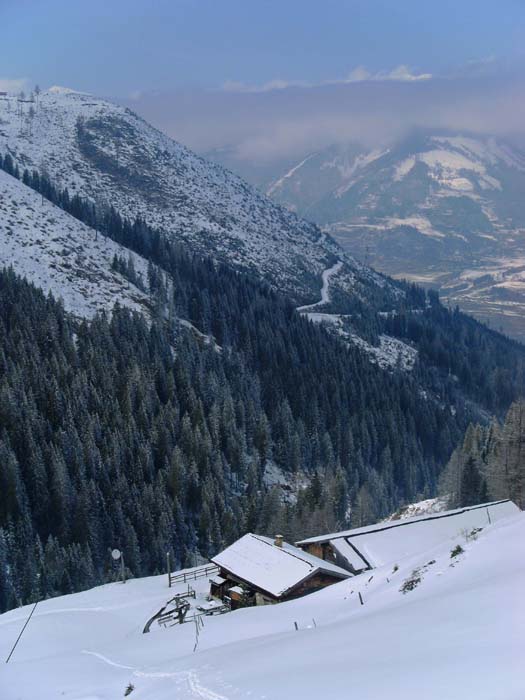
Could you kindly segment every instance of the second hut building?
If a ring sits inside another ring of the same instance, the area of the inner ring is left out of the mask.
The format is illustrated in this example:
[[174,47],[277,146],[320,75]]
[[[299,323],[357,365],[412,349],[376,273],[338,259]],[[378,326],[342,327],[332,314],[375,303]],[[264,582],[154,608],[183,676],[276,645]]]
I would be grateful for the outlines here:
[[219,569],[219,573],[211,579],[211,595],[230,602],[232,608],[253,605],[271,604],[296,598],[315,591],[350,577],[351,573],[332,563],[321,559],[284,542],[280,535],[273,539],[249,533],[242,537],[211,560]]

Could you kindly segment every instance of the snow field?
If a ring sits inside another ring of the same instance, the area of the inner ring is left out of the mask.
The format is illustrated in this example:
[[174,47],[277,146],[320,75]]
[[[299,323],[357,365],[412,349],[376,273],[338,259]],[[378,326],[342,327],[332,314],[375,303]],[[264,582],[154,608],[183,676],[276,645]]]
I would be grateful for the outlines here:
[[[525,641],[525,604],[522,593],[525,582],[525,561],[523,555],[524,513],[486,527],[471,541],[461,535],[412,556],[377,569],[292,602],[274,606],[246,609],[206,620],[194,654],[195,630],[192,624],[167,629],[153,628],[149,636],[140,633],[145,620],[178,589],[168,589],[165,576],[107,585],[85,592],[41,603],[9,665],[0,673],[0,696],[6,700],[50,699],[99,700],[122,697],[129,682],[134,685],[132,700],[171,700],[175,698],[205,698],[231,700],[238,698],[293,699],[362,697],[372,700],[399,700],[423,696],[427,699],[523,700],[522,658]],[[26,607],[0,616],[0,654],[5,657],[30,609]],[[400,590],[418,569],[421,581],[406,594]],[[205,593],[206,579],[195,582],[201,596]],[[457,543],[465,550],[460,556],[450,557]]]

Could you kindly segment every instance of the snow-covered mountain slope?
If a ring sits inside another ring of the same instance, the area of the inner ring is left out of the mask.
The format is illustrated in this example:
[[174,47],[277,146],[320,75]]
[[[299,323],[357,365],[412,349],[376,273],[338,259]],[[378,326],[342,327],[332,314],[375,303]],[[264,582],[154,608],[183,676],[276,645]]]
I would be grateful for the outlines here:
[[505,141],[486,136],[451,133],[417,132],[385,149],[364,150],[354,146],[329,148],[303,157],[268,185],[267,191],[275,200],[322,226],[347,250],[363,261],[395,277],[406,278],[439,288],[445,298],[482,319],[525,339],[525,210],[522,203],[525,190],[525,155]]
[[[398,700],[424,695],[427,699],[521,700],[523,696],[522,652],[525,644],[524,617],[525,560],[521,555],[525,526],[524,513],[471,533],[459,533],[428,550],[423,540],[419,553],[289,603],[248,609],[206,619],[197,636],[195,624],[162,628],[154,625],[148,635],[141,634],[146,620],[187,583],[168,590],[165,576],[111,584],[82,593],[40,602],[12,658],[0,675],[1,700],[55,700],[60,697],[82,700],[106,700],[122,696],[131,683],[131,697],[140,700],[264,698],[270,700],[353,697]],[[0,615],[0,656],[6,658],[30,611],[29,606]],[[191,583],[197,591],[196,605],[201,603],[209,584],[205,578]]]
[[147,282],[147,262],[109,239],[86,226],[46,200],[14,177],[0,170],[0,267],[11,266],[15,272],[56,297],[62,299],[66,310],[78,317],[92,317],[95,312],[103,309],[110,310],[115,303],[145,312],[148,306],[148,296],[111,267],[115,254],[128,260],[131,254],[137,272]]
[[133,218],[139,214],[150,224],[188,242],[195,251],[217,258],[260,276],[301,303],[309,302],[319,290],[322,271],[341,258],[344,263],[335,283],[343,292],[357,295],[366,302],[372,289],[389,289],[387,281],[345,255],[336,243],[314,225],[277,205],[228,171],[201,158],[156,130],[127,109],[95,97],[60,88],[53,88],[41,94],[35,103],[19,102],[14,98],[0,99],[0,152],[10,153],[19,167],[48,172],[53,183],[99,202],[112,204],[121,214]]

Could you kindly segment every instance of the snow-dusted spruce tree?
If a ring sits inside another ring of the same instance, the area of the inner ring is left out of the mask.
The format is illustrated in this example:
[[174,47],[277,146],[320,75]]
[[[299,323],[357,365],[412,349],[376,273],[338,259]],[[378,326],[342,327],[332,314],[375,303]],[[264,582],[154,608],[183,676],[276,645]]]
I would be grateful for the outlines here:
[[502,438],[504,446],[503,454],[505,475],[508,486],[508,493],[521,509],[525,507],[525,400],[519,400],[511,405],[504,424]]
[[[481,496],[484,480],[484,457],[486,438],[486,431],[482,426],[470,424],[467,430],[462,445],[455,449],[440,478],[439,487],[439,493],[446,498],[448,507],[453,508],[474,504],[470,501],[474,500],[479,503],[477,499]],[[464,475],[468,464],[468,476]],[[475,483],[478,484],[476,493]]]
[[502,425],[494,421],[487,427],[470,425],[466,432],[463,444],[454,451],[440,479],[439,491],[447,500],[449,507],[473,505],[473,501],[479,502],[509,498],[521,508],[525,508],[525,401],[521,399],[512,404]]
[[462,506],[471,506],[487,500],[487,493],[486,484],[481,475],[476,459],[471,455],[467,460],[462,472],[460,496]]
[[502,426],[497,420],[493,420],[486,431],[486,438],[484,452],[484,465],[483,470],[490,498],[494,500],[500,500],[508,497],[508,488],[503,469],[498,466],[502,463],[502,459],[501,453],[503,448],[502,433]]

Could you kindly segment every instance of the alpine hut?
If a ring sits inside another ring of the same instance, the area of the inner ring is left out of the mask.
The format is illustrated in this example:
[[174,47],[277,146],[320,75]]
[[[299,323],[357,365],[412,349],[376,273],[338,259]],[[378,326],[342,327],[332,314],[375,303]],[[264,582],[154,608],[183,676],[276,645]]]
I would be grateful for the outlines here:
[[219,569],[218,574],[211,579],[211,595],[228,601],[232,608],[249,605],[257,605],[277,603],[299,597],[350,577],[350,572],[330,562],[325,561],[283,541],[282,537],[278,535],[275,539],[248,533],[235,542],[211,560]]
[[404,557],[420,553],[465,533],[476,532],[497,521],[517,514],[521,511],[510,499],[398,520],[391,520],[360,528],[308,538],[295,543],[302,550],[355,574],[387,564],[395,563]]

